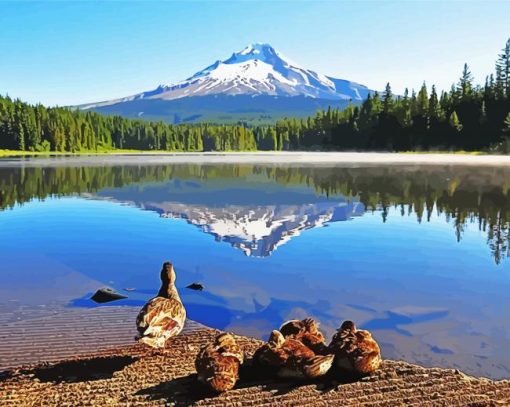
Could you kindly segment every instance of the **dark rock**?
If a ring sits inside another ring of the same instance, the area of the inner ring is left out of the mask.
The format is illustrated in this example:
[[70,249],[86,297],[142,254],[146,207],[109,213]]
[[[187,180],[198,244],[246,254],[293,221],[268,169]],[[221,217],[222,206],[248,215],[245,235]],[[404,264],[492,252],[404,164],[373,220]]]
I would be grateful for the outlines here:
[[185,287],[194,290],[200,291],[204,290],[204,286],[200,283],[193,283]]
[[90,299],[97,303],[104,303],[122,299],[124,299],[128,298],[127,296],[120,294],[114,290],[110,288],[104,287],[105,288],[98,289],[96,292]]

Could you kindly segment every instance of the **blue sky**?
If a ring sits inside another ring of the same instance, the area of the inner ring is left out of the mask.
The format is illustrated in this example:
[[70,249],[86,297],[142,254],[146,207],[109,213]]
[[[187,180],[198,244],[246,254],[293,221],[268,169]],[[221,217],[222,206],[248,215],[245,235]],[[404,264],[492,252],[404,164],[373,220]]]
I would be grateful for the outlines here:
[[0,1],[0,94],[7,94],[31,102],[64,105],[111,99],[155,88],[159,83],[170,83],[184,79],[218,59],[223,59],[252,42],[267,42],[300,65],[331,76],[353,80],[375,89],[382,89],[388,80],[396,92],[402,92],[405,86],[418,88],[423,80],[447,89],[459,75],[464,62],[468,63],[477,81],[483,82],[486,74],[492,72],[496,56],[510,36],[510,2],[506,1],[289,1],[170,1],[166,2],[136,1]]

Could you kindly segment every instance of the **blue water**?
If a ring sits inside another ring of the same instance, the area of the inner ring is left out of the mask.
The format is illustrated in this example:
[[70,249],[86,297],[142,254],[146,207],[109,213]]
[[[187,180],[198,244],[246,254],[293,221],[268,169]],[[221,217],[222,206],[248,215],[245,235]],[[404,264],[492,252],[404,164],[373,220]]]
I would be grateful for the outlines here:
[[[186,180],[166,179],[114,187],[106,186],[93,191],[49,196],[42,200],[32,198],[0,212],[0,304],[13,307],[22,304],[35,306],[96,307],[89,297],[99,287],[108,286],[125,293],[123,288],[134,288],[127,299],[110,304],[140,306],[159,289],[159,269],[163,261],[172,260],[177,272],[177,282],[190,318],[214,327],[263,338],[286,319],[312,316],[320,320],[322,328],[329,337],[344,319],[351,319],[372,332],[381,344],[384,356],[437,366],[455,367],[471,373],[497,377],[510,377],[510,301],[510,260],[496,261],[487,241],[487,231],[481,230],[476,221],[466,221],[459,242],[451,219],[434,208],[429,219],[420,222],[410,202],[388,207],[385,217],[381,208],[368,208],[357,195],[324,194],[305,184],[284,185],[247,176],[240,180]],[[206,287],[202,293],[183,288],[193,282],[200,282]]]

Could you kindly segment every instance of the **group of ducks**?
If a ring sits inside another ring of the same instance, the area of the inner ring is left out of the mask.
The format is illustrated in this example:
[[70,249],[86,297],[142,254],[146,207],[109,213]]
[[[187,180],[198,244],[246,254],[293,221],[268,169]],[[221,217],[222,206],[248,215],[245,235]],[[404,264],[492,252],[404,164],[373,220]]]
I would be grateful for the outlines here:
[[[267,342],[257,349],[251,362],[254,367],[266,370],[284,378],[311,379],[320,377],[333,370],[351,375],[364,375],[372,373],[380,367],[382,361],[379,346],[367,330],[358,330],[352,321],[345,321],[327,346],[324,336],[319,330],[318,323],[309,317],[303,320],[292,320],[284,323],[279,330],[273,330]],[[165,262],[161,272],[162,284],[158,295],[145,304],[137,318],[138,340],[152,347],[161,348],[169,338],[177,335],[182,331],[186,318],[186,312],[175,286],[175,272],[171,263]],[[195,360],[198,380],[215,392],[222,392],[232,389],[239,379],[240,369],[245,362],[244,352],[230,333],[220,333],[213,342],[202,347]]]

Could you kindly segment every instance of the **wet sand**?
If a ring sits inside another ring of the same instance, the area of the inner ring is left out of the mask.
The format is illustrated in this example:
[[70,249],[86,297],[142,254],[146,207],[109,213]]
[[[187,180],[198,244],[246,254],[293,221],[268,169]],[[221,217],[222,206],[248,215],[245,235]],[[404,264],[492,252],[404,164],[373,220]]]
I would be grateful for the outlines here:
[[305,164],[322,165],[335,165],[358,166],[394,164],[405,165],[452,165],[475,166],[510,166],[510,155],[484,155],[437,153],[382,153],[368,152],[364,153],[348,152],[236,152],[185,153],[148,152],[144,153],[131,153],[67,156],[62,155],[51,157],[42,156],[31,158],[16,157],[0,159],[0,167],[37,166],[93,166],[116,165],[155,165],[178,164],[218,164],[227,163],[301,165]]
[[[58,307],[53,310],[46,309],[38,315],[31,307],[20,311],[20,321],[4,323],[0,320],[0,371],[22,365],[61,360],[66,358],[121,346],[132,345],[136,334],[135,321],[140,307],[120,306],[107,306],[103,307],[79,309]],[[205,326],[192,321],[188,321],[183,333],[188,333]]]
[[[195,356],[202,345],[212,340],[219,331],[191,322],[180,336],[169,341],[165,349],[156,351],[133,342],[134,329],[132,315],[136,310],[131,307],[105,307],[88,310],[70,310],[46,320],[23,321],[24,326],[14,323],[2,330],[2,345],[0,356],[4,367],[18,365],[0,374],[0,406],[41,406],[114,405],[118,406],[151,405],[230,405],[243,406],[266,405],[309,406],[354,405],[386,406],[403,405],[431,406],[442,405],[475,406],[510,405],[510,381],[496,381],[471,377],[452,369],[425,368],[407,363],[387,360],[375,375],[361,379],[331,377],[311,383],[283,381],[244,370],[240,381],[232,391],[218,396],[207,393],[197,385],[194,364]],[[237,337],[249,357],[262,342],[247,337]],[[12,351],[15,358],[6,359]],[[120,343],[129,340],[129,345]]]

